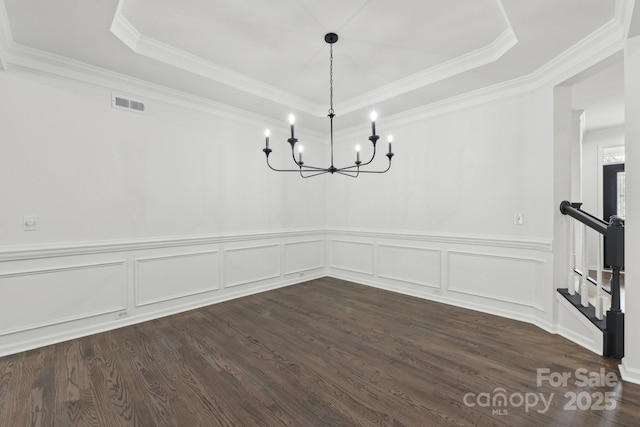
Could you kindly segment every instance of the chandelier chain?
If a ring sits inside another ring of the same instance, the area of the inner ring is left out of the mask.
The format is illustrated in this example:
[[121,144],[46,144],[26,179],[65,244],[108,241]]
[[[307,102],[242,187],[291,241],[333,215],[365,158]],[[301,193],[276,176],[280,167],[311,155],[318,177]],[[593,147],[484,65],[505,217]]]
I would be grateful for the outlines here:
[[332,115],[334,114],[333,103],[333,54],[332,45],[330,45],[330,105],[329,114]]

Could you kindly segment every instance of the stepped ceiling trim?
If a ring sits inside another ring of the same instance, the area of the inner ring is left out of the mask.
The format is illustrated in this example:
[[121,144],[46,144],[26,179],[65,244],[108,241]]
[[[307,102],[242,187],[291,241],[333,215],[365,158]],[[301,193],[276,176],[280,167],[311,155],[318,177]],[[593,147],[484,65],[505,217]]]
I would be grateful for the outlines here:
[[[262,126],[266,123],[275,129],[283,116],[282,109],[271,113],[262,108],[231,103],[177,87],[119,72],[50,51],[27,45],[15,37],[7,5],[11,3],[14,13],[17,5],[22,5],[22,0],[0,0],[0,69],[26,71],[58,78],[68,79],[132,95],[139,96],[240,121],[249,124]],[[609,19],[573,44],[538,66],[521,75],[476,86],[438,98],[420,97],[421,104],[401,105],[406,96],[399,96],[387,102],[384,106],[391,105],[381,118],[381,124],[399,125],[445,112],[533,90],[544,85],[557,84],[623,48],[634,7],[634,0],[615,0],[615,11]],[[486,51],[493,51],[498,58],[490,66],[492,70],[513,55],[521,41],[509,49],[509,45],[514,42],[515,35],[510,34],[509,28],[516,28],[509,25]],[[124,41],[111,36],[127,52],[142,38],[133,27],[120,20],[120,31]],[[301,129],[307,129],[311,137],[321,140],[325,126],[322,118],[317,127],[312,123],[300,123]],[[341,129],[346,133],[362,120],[357,111],[341,123]],[[301,106],[301,111],[310,111],[316,116],[318,105],[310,103]],[[346,108],[357,108],[358,99],[353,97],[353,105],[341,104]],[[477,71],[464,73],[463,78],[477,76]],[[407,87],[412,81],[408,77],[400,86]],[[510,7],[521,7],[519,2],[509,3]],[[439,88],[443,81],[430,84]],[[115,12],[117,0],[105,0],[113,3]],[[27,2],[39,2],[45,0],[23,0]],[[109,16],[109,26],[115,21]],[[382,85],[378,91],[384,90],[387,86]],[[416,95],[408,92],[414,99]],[[482,70],[482,66],[473,70]]]
[[182,69],[212,80],[216,81],[266,99],[275,99],[292,108],[322,117],[325,113],[323,106],[309,102],[302,98],[238,73],[192,54],[141,34],[125,17],[120,14],[115,15],[110,31],[136,53]]
[[489,45],[451,60],[382,87],[338,104],[339,111],[352,112],[411,91],[437,82],[495,61],[501,57],[517,43],[517,39],[510,26]]
[[[126,0],[120,0],[110,30],[117,37],[134,52],[198,75],[227,85],[265,99],[274,100],[295,110],[299,110],[318,117],[325,117],[327,108],[325,104],[319,104],[237,72],[208,60],[143,34],[128,20],[124,13]],[[510,24],[500,0],[495,0],[497,10],[506,28],[493,39],[491,43],[410,75],[344,101],[336,103],[336,110],[344,114],[349,113],[462,73],[495,61],[517,44],[517,38]]]

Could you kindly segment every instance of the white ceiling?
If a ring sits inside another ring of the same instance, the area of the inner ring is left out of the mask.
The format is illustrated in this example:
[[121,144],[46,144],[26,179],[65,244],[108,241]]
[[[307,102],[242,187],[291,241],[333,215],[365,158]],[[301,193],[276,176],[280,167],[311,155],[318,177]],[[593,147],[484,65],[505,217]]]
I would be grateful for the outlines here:
[[299,115],[298,124],[324,130],[329,99],[329,48],[323,39],[326,32],[337,32],[341,39],[334,46],[334,104],[337,126],[351,126],[364,121],[373,108],[383,117],[534,73],[579,42],[619,19],[620,0],[358,0],[180,0],[108,0],[92,1],[70,0],[0,0],[0,66],[35,68],[38,58],[60,66],[83,64],[254,113],[283,120],[290,111]]

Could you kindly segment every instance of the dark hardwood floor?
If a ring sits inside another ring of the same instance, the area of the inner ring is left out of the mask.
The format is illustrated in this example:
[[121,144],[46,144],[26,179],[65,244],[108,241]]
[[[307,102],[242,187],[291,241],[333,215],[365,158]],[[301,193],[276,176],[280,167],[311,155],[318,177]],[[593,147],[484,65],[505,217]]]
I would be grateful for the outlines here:
[[[616,360],[599,357],[560,337],[545,332],[532,325],[337,280],[325,278],[15,355],[0,358],[0,426],[10,426],[279,426],[356,426],[519,425],[640,426],[640,386],[619,381],[602,384],[600,373],[619,376]],[[538,385],[537,368],[547,373]],[[564,384],[552,380],[571,374]],[[583,375],[592,381],[584,385]]]

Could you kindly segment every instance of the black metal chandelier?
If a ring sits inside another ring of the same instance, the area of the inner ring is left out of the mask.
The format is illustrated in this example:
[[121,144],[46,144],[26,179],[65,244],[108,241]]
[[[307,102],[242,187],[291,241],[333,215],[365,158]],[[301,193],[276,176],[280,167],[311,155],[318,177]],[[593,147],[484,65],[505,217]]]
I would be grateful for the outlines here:
[[262,151],[265,153],[267,164],[270,169],[279,172],[294,172],[299,173],[303,178],[307,178],[328,173],[332,174],[336,173],[355,178],[361,173],[385,173],[391,168],[391,161],[394,154],[392,151],[392,135],[388,136],[388,152],[386,156],[388,159],[388,165],[386,169],[382,170],[362,170],[361,168],[371,163],[375,157],[376,153],[376,143],[380,137],[376,133],[376,128],[375,121],[377,118],[375,111],[371,113],[371,136],[367,139],[372,143],[373,149],[373,153],[370,159],[366,162],[361,162],[360,157],[360,147],[356,145],[356,159],[353,165],[340,168],[334,166],[333,119],[335,115],[333,107],[333,44],[338,41],[338,35],[334,33],[327,33],[324,38],[325,42],[329,44],[330,48],[330,107],[328,111],[328,115],[330,124],[331,165],[325,168],[307,165],[302,161],[302,145],[298,149],[298,158],[296,161],[295,148],[298,141],[295,137],[294,128],[295,117],[290,113],[289,118],[291,137],[286,141],[290,144],[293,161],[297,165],[298,169],[278,169],[273,167],[269,162],[269,156],[272,151],[269,145],[270,130],[265,130],[266,146]]

